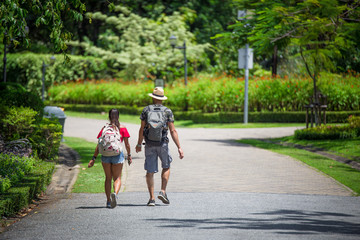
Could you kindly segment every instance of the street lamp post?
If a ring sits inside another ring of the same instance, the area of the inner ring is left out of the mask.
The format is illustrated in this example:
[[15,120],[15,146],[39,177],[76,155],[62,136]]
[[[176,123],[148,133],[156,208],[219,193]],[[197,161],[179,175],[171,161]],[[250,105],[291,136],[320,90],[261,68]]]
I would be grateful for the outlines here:
[[3,81],[6,82],[6,72],[7,56],[6,58],[7,53],[7,49],[8,45],[7,47],[6,37],[7,33],[5,31],[4,36],[3,42],[4,44],[4,50],[3,65]]
[[173,35],[169,38],[170,42],[170,43],[173,49],[175,48],[178,49],[183,49],[184,59],[184,76],[185,86],[187,86],[187,66],[186,49],[186,44],[185,39],[183,45],[184,46],[176,46],[176,43],[177,37]]
[[44,99],[45,85],[45,80],[46,68],[48,65],[47,66],[43,60],[42,69],[42,100],[44,103]]

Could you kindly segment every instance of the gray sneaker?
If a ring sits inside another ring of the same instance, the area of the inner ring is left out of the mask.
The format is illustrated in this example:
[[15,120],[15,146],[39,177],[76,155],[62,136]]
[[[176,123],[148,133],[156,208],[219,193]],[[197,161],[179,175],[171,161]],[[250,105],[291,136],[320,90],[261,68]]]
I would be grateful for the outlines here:
[[168,198],[167,199],[167,194],[162,192],[163,191],[160,191],[158,196],[158,200],[159,199],[165,204],[170,204],[170,202]]
[[111,202],[107,202],[106,204],[106,208],[111,208]]
[[148,201],[147,206],[155,206],[155,200],[151,200],[153,199],[149,200],[149,203]]
[[110,195],[111,201],[111,208],[115,208],[117,204],[116,198],[116,194],[115,193],[111,193],[111,197]]

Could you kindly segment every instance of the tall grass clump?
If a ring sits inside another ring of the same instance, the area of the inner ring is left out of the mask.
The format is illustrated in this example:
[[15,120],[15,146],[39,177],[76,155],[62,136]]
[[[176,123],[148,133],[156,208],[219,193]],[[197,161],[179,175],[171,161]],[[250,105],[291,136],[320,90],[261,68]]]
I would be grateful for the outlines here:
[[[186,87],[181,79],[165,86],[165,91],[168,98],[166,105],[179,110],[198,110],[206,113],[219,112],[236,112],[243,111],[244,105],[244,78],[237,78],[225,75],[218,75],[202,74],[196,77],[190,78]],[[102,81],[88,81],[85,83],[81,81],[72,82],[52,87],[49,91],[49,96],[51,102],[58,103],[97,104],[103,104],[133,106],[145,106],[152,102],[147,93],[152,92],[154,85],[152,81],[142,82],[126,82],[114,80],[108,82]],[[304,106],[308,104],[313,93],[313,84],[311,79],[302,77],[294,77],[288,78],[286,75],[284,78],[259,77],[254,76],[249,81],[249,111],[274,111],[278,112],[293,111],[301,111],[305,110]],[[350,75],[344,76],[329,74],[324,73],[319,80],[318,86],[320,92],[327,96],[328,111],[343,111],[360,110],[360,85],[359,76]]]

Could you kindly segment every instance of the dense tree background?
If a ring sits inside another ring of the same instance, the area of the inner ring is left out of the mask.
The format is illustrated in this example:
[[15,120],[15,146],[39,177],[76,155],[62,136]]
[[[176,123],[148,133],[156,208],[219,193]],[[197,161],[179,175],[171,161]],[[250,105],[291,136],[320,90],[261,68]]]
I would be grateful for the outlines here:
[[[327,56],[333,72],[345,72],[350,69],[360,72],[360,31],[359,0],[305,0],[301,1],[289,0],[284,1],[276,0],[272,1],[254,0],[192,0],[188,1],[172,0],[82,0],[53,0],[49,1],[41,0],[31,1],[7,0],[0,3],[0,38],[1,42],[12,43],[8,51],[13,52],[31,51],[37,53],[52,53],[62,51],[72,54],[82,55],[86,53],[86,49],[71,48],[67,50],[66,41],[70,39],[81,42],[90,41],[95,47],[101,47],[104,41],[99,38],[108,30],[108,24],[99,19],[84,18],[84,13],[90,13],[101,12],[109,17],[117,16],[118,12],[113,11],[114,6],[122,5],[138,16],[155,21],[178,12],[183,17],[187,30],[194,35],[194,43],[201,44],[209,43],[212,47],[206,49],[208,65],[215,71],[238,75],[242,72],[237,67],[237,49],[243,46],[247,38],[255,50],[255,62],[267,69],[272,69],[274,74],[288,74],[290,68],[294,73],[305,72],[296,64],[301,61],[299,49],[297,45],[302,43],[289,40],[289,36],[279,38],[281,33],[286,34],[287,29],[309,19],[309,22],[322,23],[316,19],[326,19],[324,26],[331,21],[335,22],[334,27],[336,33],[330,37],[337,40],[325,46],[334,46],[323,56]],[[320,39],[319,46],[324,44],[320,36],[330,36],[322,33],[319,28],[303,28],[303,32],[308,32],[305,38]],[[236,20],[238,9],[250,9],[253,16],[245,22]],[[298,11],[309,10],[306,14],[299,15],[300,19],[296,19]],[[1,52],[4,45],[0,44]],[[310,49],[304,47],[305,52]],[[18,6],[18,9],[11,6]]]

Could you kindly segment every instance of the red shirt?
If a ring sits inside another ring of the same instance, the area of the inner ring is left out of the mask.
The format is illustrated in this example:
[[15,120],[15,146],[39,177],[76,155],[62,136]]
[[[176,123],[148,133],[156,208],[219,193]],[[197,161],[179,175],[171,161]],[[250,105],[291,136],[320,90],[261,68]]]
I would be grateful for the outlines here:
[[[130,136],[126,128],[120,128],[121,142],[122,142],[124,137],[127,138],[131,137]],[[97,137],[98,138],[100,138],[102,134],[103,128],[102,128]]]

